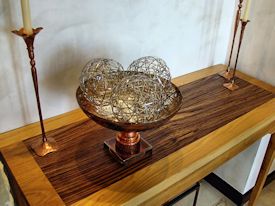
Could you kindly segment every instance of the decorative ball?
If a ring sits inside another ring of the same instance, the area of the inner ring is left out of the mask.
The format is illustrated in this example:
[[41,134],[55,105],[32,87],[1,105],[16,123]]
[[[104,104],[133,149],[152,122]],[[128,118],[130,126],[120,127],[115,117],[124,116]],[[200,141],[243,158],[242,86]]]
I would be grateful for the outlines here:
[[130,71],[132,71],[138,73],[144,73],[150,75],[152,79],[154,79],[160,82],[163,87],[165,87],[165,85],[171,81],[171,78],[170,71],[165,62],[165,61],[160,58],[158,58],[150,56],[145,56],[147,57],[143,57],[136,60],[131,63],[127,70]]
[[134,61],[129,67],[127,71],[124,70],[121,64],[111,59],[102,59],[104,58],[93,59],[86,64],[81,74],[80,81],[80,87],[85,97],[94,107],[100,115],[113,121],[138,124],[139,123],[146,123],[156,121],[168,112],[168,108],[172,103],[177,94],[175,89],[171,82],[171,77],[169,69],[163,59],[147,56]]
[[111,59],[97,58],[89,61],[83,69],[81,74],[80,81],[80,87],[84,94],[86,98],[96,106],[101,108],[105,106],[110,106],[110,97],[113,93],[113,89],[116,85],[123,77],[123,68],[121,64]]
[[137,123],[144,123],[153,121],[158,119],[162,108],[162,100],[163,88],[160,82],[153,78],[149,75],[144,73],[139,73],[124,77],[118,85],[114,88],[113,93],[111,97],[111,102],[113,114],[116,120],[120,122]]

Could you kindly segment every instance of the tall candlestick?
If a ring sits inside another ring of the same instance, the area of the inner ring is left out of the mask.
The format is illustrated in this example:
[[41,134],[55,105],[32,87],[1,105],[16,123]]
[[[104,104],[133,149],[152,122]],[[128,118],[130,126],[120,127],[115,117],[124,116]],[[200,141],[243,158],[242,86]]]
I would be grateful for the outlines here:
[[249,21],[250,20],[243,21],[245,20],[241,20],[241,31],[240,35],[238,48],[237,53],[235,64],[233,72],[233,78],[232,76],[231,81],[232,82],[223,84],[223,86],[232,91],[233,91],[239,88],[239,87],[235,82],[235,74],[237,66],[238,59],[241,46],[244,34],[245,29],[247,24]]
[[31,16],[30,11],[29,0],[21,0],[22,17],[23,21],[24,31],[25,34],[29,35],[33,34],[32,26],[31,21]]
[[221,72],[220,75],[226,79],[229,80],[232,78],[233,74],[231,67],[230,69],[231,60],[235,43],[235,40],[239,24],[241,15],[242,6],[243,0],[239,0],[238,9],[235,17],[234,30],[232,42],[231,47],[229,58],[229,59],[226,71]]
[[243,21],[247,21],[249,16],[251,3],[251,0],[247,0],[244,14],[242,19]]
[[42,133],[41,138],[36,140],[31,146],[35,153],[40,156],[44,156],[51,152],[54,152],[58,150],[58,147],[56,141],[52,138],[47,138],[46,135],[44,127],[43,119],[42,114],[40,101],[39,94],[38,81],[34,52],[34,45],[33,47],[35,37],[42,29],[40,26],[39,28],[33,29],[33,33],[29,35],[30,34],[26,34],[21,28],[18,32],[17,30],[13,31],[12,32],[19,36],[23,38],[26,44],[30,61],[31,68],[31,72],[33,81],[37,104],[38,112],[40,121],[41,131]]

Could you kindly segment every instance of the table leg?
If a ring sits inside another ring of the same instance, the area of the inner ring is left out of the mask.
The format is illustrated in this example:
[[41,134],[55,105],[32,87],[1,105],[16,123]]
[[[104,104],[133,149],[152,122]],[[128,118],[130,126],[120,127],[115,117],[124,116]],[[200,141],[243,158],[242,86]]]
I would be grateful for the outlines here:
[[252,193],[250,197],[248,206],[255,206],[256,204],[256,202],[261,192],[267,177],[269,171],[275,156],[275,134],[272,134],[269,143],[264,159],[259,173],[255,187],[253,188]]

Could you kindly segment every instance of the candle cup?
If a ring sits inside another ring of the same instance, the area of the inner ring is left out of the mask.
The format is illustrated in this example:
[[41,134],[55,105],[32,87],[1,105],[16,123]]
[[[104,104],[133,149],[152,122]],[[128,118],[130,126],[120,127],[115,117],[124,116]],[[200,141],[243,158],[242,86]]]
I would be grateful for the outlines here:
[[239,41],[237,53],[235,64],[233,71],[233,75],[232,78],[231,78],[229,83],[227,83],[223,84],[223,86],[232,91],[233,91],[239,88],[239,87],[235,82],[235,76],[238,60],[240,50],[244,34],[244,33],[247,23],[250,21],[248,20],[245,21],[241,19],[240,22],[241,20],[241,31]]
[[32,77],[34,86],[37,104],[38,111],[39,115],[40,125],[42,134],[42,138],[37,140],[31,147],[38,156],[44,156],[51,152],[54,152],[58,150],[57,144],[53,138],[47,138],[45,132],[41,107],[39,95],[38,82],[37,72],[35,64],[34,51],[34,45],[33,47],[35,36],[43,29],[40,27],[32,30],[34,31],[30,34],[26,33],[24,29],[22,28],[18,31],[16,30],[11,32],[23,38],[26,44],[30,61]]

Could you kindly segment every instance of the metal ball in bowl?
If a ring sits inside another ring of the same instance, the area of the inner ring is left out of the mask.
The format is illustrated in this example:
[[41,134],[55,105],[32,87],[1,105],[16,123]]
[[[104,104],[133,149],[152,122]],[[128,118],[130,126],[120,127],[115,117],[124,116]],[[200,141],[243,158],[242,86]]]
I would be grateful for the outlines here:
[[152,122],[158,119],[160,115],[162,106],[163,104],[162,99],[162,95],[164,92],[160,82],[155,79],[152,79],[148,74],[142,73],[137,74],[128,76],[123,78],[120,83],[114,88],[112,97],[111,98],[111,103],[113,114],[115,118],[118,122],[135,123],[141,123]]
[[110,59],[102,58],[93,59],[86,64],[82,71],[80,79],[80,87],[84,94],[87,99],[97,107],[104,112],[106,112],[106,114],[111,112],[111,110],[108,112],[108,108],[110,105],[110,97],[113,93],[113,89],[116,85],[123,77],[123,69],[122,65],[114,60]]
[[170,70],[163,59],[151,56],[145,56],[147,57],[142,57],[132,62],[127,69],[127,71],[129,71],[137,73],[144,73],[150,75],[152,79],[154,79],[160,82],[160,83],[164,88],[171,80]]

